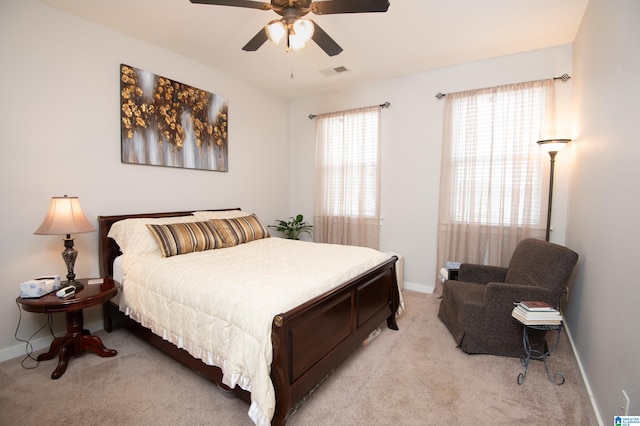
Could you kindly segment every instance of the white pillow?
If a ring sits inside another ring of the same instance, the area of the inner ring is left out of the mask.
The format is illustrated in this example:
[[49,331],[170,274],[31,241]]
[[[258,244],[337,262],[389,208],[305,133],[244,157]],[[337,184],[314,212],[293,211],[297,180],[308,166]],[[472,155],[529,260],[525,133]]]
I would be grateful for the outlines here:
[[191,213],[200,220],[203,221],[214,219],[225,219],[243,217],[249,214],[240,210],[223,210],[221,211],[196,211]]
[[146,225],[149,224],[162,224],[195,222],[200,220],[191,214],[186,216],[182,216],[159,218],[136,218],[124,219],[113,224],[107,236],[115,240],[123,254],[130,255],[153,253],[161,254],[158,244]]

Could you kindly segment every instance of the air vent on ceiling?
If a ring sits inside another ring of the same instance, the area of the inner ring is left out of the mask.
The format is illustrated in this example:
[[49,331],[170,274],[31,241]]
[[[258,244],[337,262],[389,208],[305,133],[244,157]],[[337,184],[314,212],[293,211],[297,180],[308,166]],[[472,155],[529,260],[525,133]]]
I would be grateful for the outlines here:
[[328,76],[336,75],[345,72],[350,71],[344,66],[339,66],[337,67],[324,69],[319,71],[323,74],[323,75]]

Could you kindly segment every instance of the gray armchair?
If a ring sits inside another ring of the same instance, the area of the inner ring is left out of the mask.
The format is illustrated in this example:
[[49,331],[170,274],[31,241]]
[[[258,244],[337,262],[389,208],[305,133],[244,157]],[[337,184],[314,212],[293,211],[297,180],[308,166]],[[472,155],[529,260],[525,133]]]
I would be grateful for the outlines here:
[[[457,281],[449,280],[444,283],[443,294],[438,316],[450,331],[459,347],[466,353],[480,353],[518,357],[523,353],[522,326],[512,318],[511,313],[516,302],[527,300],[543,301],[557,307],[569,281],[578,258],[578,254],[563,246],[535,239],[524,239],[517,245],[507,268],[463,263],[460,267]],[[544,347],[544,332],[530,332],[529,337],[533,348],[540,350]]]

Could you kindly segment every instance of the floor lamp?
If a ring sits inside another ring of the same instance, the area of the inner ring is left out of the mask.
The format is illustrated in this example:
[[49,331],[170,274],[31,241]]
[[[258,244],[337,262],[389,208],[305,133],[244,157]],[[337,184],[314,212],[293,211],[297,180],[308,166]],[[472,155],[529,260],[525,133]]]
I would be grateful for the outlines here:
[[548,203],[547,220],[545,241],[549,241],[551,221],[552,203],[553,192],[554,170],[555,158],[557,153],[567,145],[572,139],[549,139],[547,140],[541,140],[537,142],[541,148],[549,153],[550,159],[550,169],[549,190]]

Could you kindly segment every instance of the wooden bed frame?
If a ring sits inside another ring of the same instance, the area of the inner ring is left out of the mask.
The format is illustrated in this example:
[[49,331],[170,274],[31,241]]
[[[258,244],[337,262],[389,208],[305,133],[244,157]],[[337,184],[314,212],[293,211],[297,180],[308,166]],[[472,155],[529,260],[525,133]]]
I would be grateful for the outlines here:
[[[272,425],[284,425],[287,419],[295,410],[296,404],[301,403],[307,395],[313,391],[336,366],[355,350],[368,335],[386,321],[389,328],[396,330],[395,314],[399,305],[399,297],[395,268],[397,256],[363,273],[340,286],[297,307],[274,317],[272,327],[273,357],[271,375],[276,397],[276,407]],[[250,401],[250,393],[238,387],[230,389],[222,383],[222,372],[218,367],[207,365],[184,350],[163,339],[125,315],[112,301],[104,305],[104,328],[110,333],[116,325],[125,327],[141,338],[214,382],[225,390],[232,391],[246,401]],[[120,220],[128,218],[153,218],[190,215],[193,211],[181,212],[103,216],[98,217],[99,231],[100,272],[103,277],[113,277],[113,261],[121,252],[116,242],[107,236],[111,225]]]

